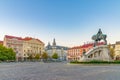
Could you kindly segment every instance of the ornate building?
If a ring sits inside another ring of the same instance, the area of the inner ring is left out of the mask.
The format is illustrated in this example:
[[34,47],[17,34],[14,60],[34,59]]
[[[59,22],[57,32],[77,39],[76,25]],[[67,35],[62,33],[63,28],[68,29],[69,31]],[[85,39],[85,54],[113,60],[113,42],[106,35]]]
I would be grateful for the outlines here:
[[4,41],[3,45],[8,48],[12,48],[16,54],[16,59],[19,60],[17,59],[22,59],[23,57],[23,39],[20,37],[18,37],[6,35],[5,34]]
[[16,60],[23,60],[29,56],[30,55],[36,56],[34,55],[36,54],[41,54],[43,52],[44,48],[44,43],[38,39],[33,38],[29,37],[24,38],[12,36],[5,35],[4,40],[4,46],[8,48],[12,48],[14,51],[15,53],[16,51]]
[[30,55],[35,56],[37,54],[42,54],[44,49],[44,43],[38,39],[33,38],[29,37],[27,37],[23,39],[23,51],[24,57],[28,57]]
[[60,46],[56,45],[56,42],[54,38],[53,41],[52,45],[51,46],[50,41],[48,44],[45,49],[45,50],[48,54],[50,57],[55,53],[57,53],[59,57],[60,60],[66,60],[67,51],[68,47]]
[[[83,55],[83,53],[85,53],[89,51],[90,49],[94,47],[94,43],[90,42],[92,43],[87,43],[83,45],[74,47],[68,49],[67,54],[67,60],[71,61],[72,59],[72,61],[75,60],[80,60]],[[103,45],[104,43],[105,42],[100,42],[96,45]]]

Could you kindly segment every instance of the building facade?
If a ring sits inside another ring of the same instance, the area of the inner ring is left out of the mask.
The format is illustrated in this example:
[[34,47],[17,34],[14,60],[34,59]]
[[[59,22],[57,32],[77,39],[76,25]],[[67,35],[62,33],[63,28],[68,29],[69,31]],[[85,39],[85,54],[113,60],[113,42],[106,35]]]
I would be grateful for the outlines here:
[[114,46],[114,60],[120,60],[120,41],[117,41]]
[[45,49],[46,53],[47,52],[50,57],[52,57],[53,54],[56,53],[58,54],[59,60],[66,60],[67,53],[68,47],[60,46],[56,45],[56,42],[54,38],[52,45],[49,43],[48,44]]
[[75,60],[79,60],[81,58],[82,54],[81,51],[82,53],[81,48],[81,46],[75,46],[77,47],[73,47],[69,49],[68,48],[67,55],[67,60],[71,61]]
[[23,55],[23,39],[20,37],[18,37],[6,35],[5,34],[4,41],[3,45],[8,48],[12,48],[16,54],[16,59],[19,60],[17,59],[22,59]]
[[32,54],[34,56],[36,56],[34,55],[38,53],[41,54],[43,52],[44,48],[44,43],[38,39],[33,38],[29,37],[24,38],[18,37],[13,36],[5,35],[3,45],[8,48],[12,48],[16,54],[16,60],[18,61],[19,60],[23,60],[28,57],[29,57],[29,54]]
[[26,58],[30,55],[34,56],[33,57],[37,54],[42,54],[44,49],[44,43],[38,39],[33,38],[29,37],[27,37],[23,39],[23,50],[24,58]]
[[[94,43],[90,42],[92,43],[87,43],[81,46],[79,46],[73,47],[68,49],[67,54],[67,60],[72,61],[76,60],[80,60],[80,59],[83,55],[83,54],[87,52],[92,48],[94,47]],[[103,45],[104,43],[105,42],[100,42],[96,45]]]

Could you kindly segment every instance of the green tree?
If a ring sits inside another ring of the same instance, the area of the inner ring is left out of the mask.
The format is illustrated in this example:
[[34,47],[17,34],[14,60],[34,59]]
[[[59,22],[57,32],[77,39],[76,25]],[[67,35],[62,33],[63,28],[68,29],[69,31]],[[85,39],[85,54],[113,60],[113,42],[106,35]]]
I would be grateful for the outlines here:
[[9,60],[15,60],[16,59],[15,55],[16,57],[16,54],[11,47],[10,49],[9,47],[8,52],[9,55],[6,54]]
[[16,59],[15,55],[16,57],[16,53],[12,50],[14,49],[3,47],[5,46],[0,45],[0,61],[15,60]]
[[53,59],[58,59],[58,54],[56,53],[55,52],[52,56]]
[[38,60],[40,59],[40,54],[39,53],[35,55],[35,59]]
[[47,60],[49,56],[48,56],[47,52],[43,52],[42,56],[41,56],[43,60]]

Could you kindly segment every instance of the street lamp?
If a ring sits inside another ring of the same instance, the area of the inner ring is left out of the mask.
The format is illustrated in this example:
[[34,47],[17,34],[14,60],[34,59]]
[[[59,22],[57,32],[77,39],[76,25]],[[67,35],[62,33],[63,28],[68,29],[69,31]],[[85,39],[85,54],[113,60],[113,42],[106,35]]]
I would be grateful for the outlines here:
[[61,50],[62,62],[63,60],[63,47]]

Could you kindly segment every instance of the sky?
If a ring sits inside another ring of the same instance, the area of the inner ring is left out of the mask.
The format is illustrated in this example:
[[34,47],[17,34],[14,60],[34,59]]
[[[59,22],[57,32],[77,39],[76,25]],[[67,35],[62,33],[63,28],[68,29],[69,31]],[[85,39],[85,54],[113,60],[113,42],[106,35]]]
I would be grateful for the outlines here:
[[103,34],[107,34],[107,41],[112,44],[116,42],[116,41],[120,41],[120,0],[0,0],[0,40],[3,40],[5,34],[6,35],[10,35],[14,36],[23,37],[30,36],[28,37],[38,38],[46,44],[46,46],[49,41],[52,44],[53,39],[55,38],[58,46],[59,45],[66,46],[70,47],[77,46],[84,44],[84,43],[94,41],[91,39],[92,35],[93,35],[97,33],[100,27],[103,33]]

